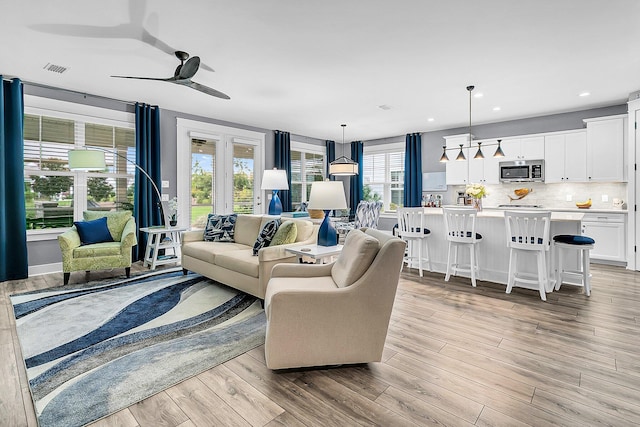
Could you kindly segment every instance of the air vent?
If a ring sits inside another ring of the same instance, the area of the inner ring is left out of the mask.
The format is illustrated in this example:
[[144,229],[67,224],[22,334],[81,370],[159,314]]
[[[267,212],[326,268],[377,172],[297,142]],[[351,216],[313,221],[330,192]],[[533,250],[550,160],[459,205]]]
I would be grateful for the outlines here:
[[61,74],[68,70],[68,67],[66,67],[49,63],[48,63],[42,68],[45,69],[45,70]]

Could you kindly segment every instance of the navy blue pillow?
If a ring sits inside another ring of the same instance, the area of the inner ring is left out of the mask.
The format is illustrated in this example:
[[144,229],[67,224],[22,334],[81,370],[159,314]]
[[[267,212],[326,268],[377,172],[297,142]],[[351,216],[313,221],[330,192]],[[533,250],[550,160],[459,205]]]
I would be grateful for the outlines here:
[[583,245],[590,245],[595,243],[595,240],[587,236],[575,235],[557,235],[552,238],[556,242],[568,244]]
[[95,220],[74,222],[82,243],[82,245],[86,245],[105,242],[112,242],[113,240],[107,226],[107,217],[103,217]]

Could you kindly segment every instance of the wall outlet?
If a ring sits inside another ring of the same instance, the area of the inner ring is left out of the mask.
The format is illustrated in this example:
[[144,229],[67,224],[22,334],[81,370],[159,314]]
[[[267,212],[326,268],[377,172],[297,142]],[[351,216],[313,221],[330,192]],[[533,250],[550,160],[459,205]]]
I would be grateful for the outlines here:
[[566,200],[567,202],[571,202],[572,200],[572,196],[571,194],[567,194],[566,196]]
[[608,195],[602,195],[602,202],[608,202]]
[[170,181],[167,180],[163,180],[161,185],[163,189],[164,188],[169,188],[170,186]]
[[162,194],[162,201],[169,201],[169,195],[167,194]]

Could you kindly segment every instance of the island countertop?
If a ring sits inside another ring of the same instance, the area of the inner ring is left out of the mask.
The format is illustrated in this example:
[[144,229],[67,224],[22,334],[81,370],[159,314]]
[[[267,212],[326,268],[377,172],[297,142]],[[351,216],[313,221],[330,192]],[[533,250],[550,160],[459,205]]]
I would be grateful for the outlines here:
[[[529,210],[537,212],[551,210],[551,222],[562,221],[581,221],[583,218],[586,212],[574,211],[556,211],[548,209],[535,208]],[[504,212],[511,209],[493,208],[488,208],[478,212],[478,218],[504,218]],[[443,215],[443,208],[424,208],[425,213],[429,215]],[[527,211],[527,209],[520,209],[517,211]]]

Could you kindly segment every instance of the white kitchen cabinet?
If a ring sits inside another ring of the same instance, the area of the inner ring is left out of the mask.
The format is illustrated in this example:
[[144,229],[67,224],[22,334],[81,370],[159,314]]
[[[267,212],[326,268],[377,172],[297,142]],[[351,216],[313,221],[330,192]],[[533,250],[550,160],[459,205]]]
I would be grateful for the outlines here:
[[[486,158],[482,159],[474,159],[473,156],[477,150],[472,150],[471,153],[472,157],[468,160],[469,168],[469,183],[495,184],[499,184],[499,161],[502,161],[502,158],[497,158],[493,157],[494,147],[487,147],[482,151]],[[487,148],[491,148],[493,150],[488,150]]]
[[[463,185],[469,183],[469,164],[468,166],[469,153],[468,144],[469,137],[467,133],[462,135],[456,135],[445,138],[447,150],[447,155],[449,160],[446,164],[446,185]],[[461,143],[463,146],[463,152],[467,160],[459,161],[455,159],[459,153]]]
[[581,234],[593,238],[595,241],[594,249],[590,251],[590,259],[596,261],[607,261],[617,263],[626,263],[626,227],[625,214],[597,214],[585,214],[582,221]]
[[624,116],[610,116],[594,119],[585,119],[584,121],[587,125],[587,177],[589,181],[612,182],[624,182]]
[[537,160],[544,159],[545,151],[545,136],[532,136],[528,137],[502,139],[501,146],[505,154],[504,160],[510,161],[517,160]]
[[587,179],[587,156],[586,151],[587,139],[585,130],[565,133],[553,134],[544,137],[545,183],[563,182],[585,182]]

